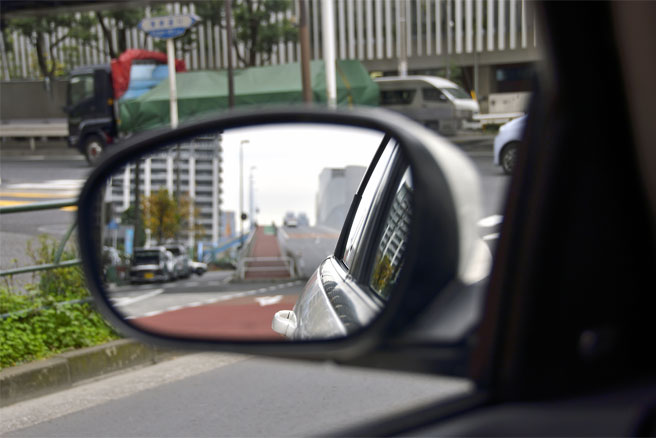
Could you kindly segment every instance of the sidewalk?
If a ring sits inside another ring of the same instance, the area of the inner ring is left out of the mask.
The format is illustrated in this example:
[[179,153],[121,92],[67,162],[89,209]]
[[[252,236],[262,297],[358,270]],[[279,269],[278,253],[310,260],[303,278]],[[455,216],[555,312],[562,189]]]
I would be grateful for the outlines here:
[[247,262],[244,279],[285,279],[290,278],[289,270],[284,261],[281,260],[282,254],[277,237],[272,227],[258,226],[253,237],[250,253],[248,257],[255,258],[265,258],[269,260],[253,261]]
[[66,352],[51,358],[13,367],[2,369],[0,373],[0,407],[4,407],[18,402],[67,389],[86,381],[131,368],[158,363],[175,357],[183,353],[145,345],[131,339],[122,339],[102,345]]

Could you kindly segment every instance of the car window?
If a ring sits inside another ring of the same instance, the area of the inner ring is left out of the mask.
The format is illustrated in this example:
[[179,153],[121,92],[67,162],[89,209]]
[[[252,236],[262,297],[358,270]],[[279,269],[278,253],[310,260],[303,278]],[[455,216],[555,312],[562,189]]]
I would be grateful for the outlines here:
[[94,97],[94,80],[92,75],[79,75],[71,78],[69,92],[69,105],[75,105],[86,99]]
[[406,89],[404,90],[381,90],[381,105],[408,105],[412,103],[417,90]]
[[427,88],[422,88],[422,97],[424,101],[447,101],[447,98],[439,89],[430,87],[425,87]]
[[369,283],[370,288],[381,298],[387,299],[397,281],[404,259],[412,215],[411,202],[413,189],[410,169],[408,168],[404,173],[397,187],[379,236]]
[[453,97],[453,98],[458,99],[471,99],[471,96],[465,91],[461,88],[454,87],[450,88],[445,88],[442,90]]
[[381,155],[362,194],[362,198],[355,214],[347,237],[344,255],[342,259],[347,268],[351,268],[355,259],[359,253],[359,248],[363,232],[372,208],[375,196],[389,174],[392,162],[397,153],[398,148],[397,144],[389,144],[385,149]]

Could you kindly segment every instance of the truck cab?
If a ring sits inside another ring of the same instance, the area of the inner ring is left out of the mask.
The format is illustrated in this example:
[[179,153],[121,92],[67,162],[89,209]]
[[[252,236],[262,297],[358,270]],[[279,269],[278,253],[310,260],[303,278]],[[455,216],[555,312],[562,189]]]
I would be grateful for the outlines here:
[[114,141],[117,134],[116,114],[114,104],[111,70],[109,65],[92,65],[76,68],[71,72],[67,92],[67,103],[65,110],[68,115],[68,126],[69,130],[68,143],[69,147],[78,148],[91,165],[95,164],[103,150]]

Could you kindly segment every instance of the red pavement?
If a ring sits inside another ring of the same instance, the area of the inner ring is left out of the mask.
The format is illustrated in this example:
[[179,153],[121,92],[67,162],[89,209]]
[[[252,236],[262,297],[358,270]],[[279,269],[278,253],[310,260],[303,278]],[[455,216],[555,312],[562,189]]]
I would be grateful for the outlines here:
[[[280,261],[250,261],[246,265],[245,279],[281,279],[290,278],[289,271],[284,262]],[[258,226],[254,234],[249,257],[281,257],[282,255],[279,245],[278,239],[275,234],[266,234],[264,226]],[[256,271],[249,271],[248,268],[260,268]]]

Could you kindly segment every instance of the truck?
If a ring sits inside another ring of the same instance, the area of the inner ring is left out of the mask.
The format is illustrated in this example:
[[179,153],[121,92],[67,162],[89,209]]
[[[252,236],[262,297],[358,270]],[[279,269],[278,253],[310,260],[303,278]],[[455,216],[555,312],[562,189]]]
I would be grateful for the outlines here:
[[[125,52],[109,64],[92,65],[79,67],[72,70],[68,82],[67,103],[63,110],[67,113],[68,131],[67,143],[69,147],[76,148],[83,154],[91,165],[95,164],[105,148],[116,142],[119,136],[119,99],[124,98],[135,98],[147,91],[169,76],[164,53],[133,49]],[[183,72],[187,70],[183,60],[176,60],[176,71]]]
[[[170,114],[169,103],[168,73],[165,54],[131,48],[107,65],[96,65],[77,68],[70,75],[66,111],[68,115],[69,135],[68,146],[78,148],[93,166],[103,151],[116,142],[118,138],[154,128],[168,126]],[[234,70],[235,107],[243,107],[303,103],[300,66],[297,62],[283,65],[256,67]],[[187,71],[183,60],[176,60],[176,78],[179,118],[181,122],[227,109],[228,103],[227,71],[223,70]],[[378,105],[380,98],[379,88],[362,64],[356,60],[340,60],[336,62],[337,72],[337,105]],[[326,101],[325,63],[321,59],[310,62],[311,82],[314,102],[321,103]]]

